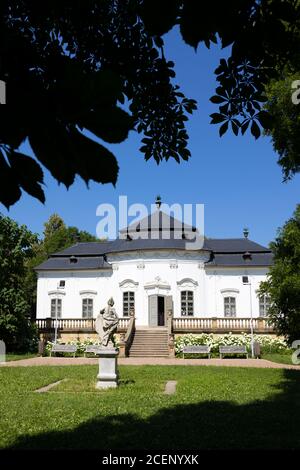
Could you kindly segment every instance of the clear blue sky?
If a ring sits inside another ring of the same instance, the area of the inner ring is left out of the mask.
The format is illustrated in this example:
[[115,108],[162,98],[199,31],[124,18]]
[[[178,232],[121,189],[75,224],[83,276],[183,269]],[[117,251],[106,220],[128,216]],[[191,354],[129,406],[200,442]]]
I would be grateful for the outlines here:
[[[209,97],[213,95],[215,87],[215,80],[213,72],[224,53],[217,48],[210,50],[201,47],[196,54],[191,47],[184,44],[175,30],[166,36],[166,56],[176,63],[176,79],[186,96],[198,100],[198,110],[192,115],[188,124],[189,145],[192,155],[190,161],[179,164],[170,161],[157,166],[154,161],[145,162],[139,150],[141,136],[132,132],[128,140],[119,145],[109,145],[119,160],[120,174],[116,189],[111,185],[98,185],[92,182],[88,190],[80,177],[69,190],[55,181],[45,169],[45,181],[46,203],[43,205],[25,193],[21,200],[8,211],[0,205],[1,212],[26,225],[33,231],[42,234],[43,224],[53,212],[60,214],[67,224],[76,226],[95,234],[96,226],[99,219],[96,215],[96,207],[101,203],[117,204],[119,195],[127,195],[129,204],[138,202],[148,205],[154,202],[155,196],[160,193],[165,203],[203,203],[205,207],[205,236],[218,238],[241,237],[244,225],[250,228],[250,238],[265,245],[274,238],[276,231],[291,215],[299,199],[299,189],[300,175],[295,177],[291,182],[282,183],[281,169],[276,163],[277,157],[268,138],[261,138],[257,141],[251,136],[235,137],[231,132],[219,139],[218,126],[210,125],[209,113],[217,112],[216,106],[209,102]],[[30,151],[26,145],[23,150]]]

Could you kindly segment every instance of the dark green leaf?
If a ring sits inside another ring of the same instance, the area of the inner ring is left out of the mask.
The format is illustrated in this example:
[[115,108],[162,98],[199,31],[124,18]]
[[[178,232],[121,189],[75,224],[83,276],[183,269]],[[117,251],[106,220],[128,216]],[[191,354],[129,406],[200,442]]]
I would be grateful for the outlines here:
[[225,100],[225,98],[218,95],[215,95],[211,97],[210,100],[212,103],[219,104],[224,102]]
[[239,126],[236,120],[231,120],[231,124],[233,133],[237,136],[239,131]]
[[256,138],[254,139],[258,139],[261,133],[260,129],[258,125],[254,119],[252,122],[251,129],[251,131],[252,135]]
[[242,123],[241,128],[242,135],[244,135],[249,125],[250,121],[251,120],[246,120]]
[[[52,122],[37,129],[29,135],[29,142],[37,158],[51,173],[58,181],[64,183],[68,188],[74,181],[76,170],[74,158],[76,151],[69,131],[61,125]],[[84,154],[83,152],[82,158],[84,158]]]
[[214,113],[210,115],[211,119],[212,117],[211,124],[217,124],[222,122],[226,120],[227,118],[227,117],[221,114],[217,113]]
[[7,209],[21,198],[21,192],[19,186],[14,174],[4,158],[4,154],[0,151],[0,201]]
[[12,151],[8,153],[8,158],[13,172],[20,186],[29,194],[34,197],[38,199],[43,203],[45,202],[45,195],[40,183],[43,183],[43,173],[41,167],[30,157],[18,152]]
[[229,121],[226,121],[226,122],[222,124],[219,130],[219,134],[221,138],[228,129],[228,125]]
[[102,184],[109,183],[116,184],[118,175],[118,169],[119,169],[117,161],[115,157],[108,149],[86,137],[75,129],[71,133],[72,141],[76,150],[75,154],[76,156],[76,173],[78,173],[87,184],[91,180]]
[[144,0],[140,9],[140,14],[144,22],[146,28],[150,34],[160,36],[164,34],[170,30],[174,26],[179,11],[179,7],[181,2],[178,0],[164,0],[163,2],[160,0]]
[[273,119],[271,115],[271,114],[266,111],[261,111],[257,114],[257,118],[260,123],[264,129],[272,129],[273,125]]
[[119,143],[127,138],[129,130],[133,128],[133,118],[128,113],[117,107],[114,107],[106,109],[99,109],[92,111],[83,118],[81,122],[82,126],[86,128],[99,137],[110,143]]

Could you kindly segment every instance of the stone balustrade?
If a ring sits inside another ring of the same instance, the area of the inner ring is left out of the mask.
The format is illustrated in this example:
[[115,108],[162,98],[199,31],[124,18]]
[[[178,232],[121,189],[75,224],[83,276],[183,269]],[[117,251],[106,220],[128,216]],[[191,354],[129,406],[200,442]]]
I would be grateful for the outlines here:
[[[95,332],[95,318],[72,318],[64,319],[60,318],[56,320],[52,318],[47,318],[45,319],[36,319],[35,322],[40,333],[41,332],[47,330],[52,330],[56,328],[61,331],[68,332],[76,331],[77,332]],[[118,332],[126,331],[129,323],[129,317],[121,317],[119,323],[118,328]]]
[[[191,333],[195,332],[200,333],[200,332],[213,333],[223,333],[234,332],[238,333],[243,332],[251,332],[251,318],[233,317],[213,317],[209,318],[203,317],[178,317],[173,319],[173,333]],[[266,318],[253,318],[253,330],[257,333],[264,333],[273,332],[273,328],[268,322]]]
[[[173,317],[172,322],[172,331],[174,334],[179,333],[208,332],[206,333],[250,332],[251,328],[251,318],[233,317],[190,317],[186,316],[184,317]],[[91,318],[82,318],[56,319],[48,318],[46,319],[36,319],[35,321],[39,332],[54,330],[57,326],[58,331],[69,332],[95,332],[95,319]],[[264,333],[273,332],[273,328],[268,323],[266,318],[253,318],[253,331],[259,333]],[[130,317],[122,317],[119,322],[118,329],[119,334],[127,332],[129,325]]]

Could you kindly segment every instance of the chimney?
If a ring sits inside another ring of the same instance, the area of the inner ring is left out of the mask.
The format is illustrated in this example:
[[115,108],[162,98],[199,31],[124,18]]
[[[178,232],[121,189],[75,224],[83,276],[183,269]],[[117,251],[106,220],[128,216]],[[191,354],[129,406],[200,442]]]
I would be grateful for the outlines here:
[[160,209],[162,203],[161,198],[161,197],[159,194],[156,198],[155,203],[158,210]]
[[249,235],[249,230],[246,226],[243,230],[244,239],[245,237],[247,239]]

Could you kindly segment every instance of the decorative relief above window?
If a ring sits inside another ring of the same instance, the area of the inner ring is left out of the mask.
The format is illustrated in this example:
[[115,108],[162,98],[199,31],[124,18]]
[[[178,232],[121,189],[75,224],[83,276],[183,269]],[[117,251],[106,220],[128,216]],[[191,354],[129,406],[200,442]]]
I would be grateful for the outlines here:
[[124,291],[125,290],[131,289],[129,290],[136,290],[139,284],[139,283],[131,279],[126,279],[119,283],[119,287]]
[[178,262],[176,261],[171,261],[169,266],[170,266],[171,269],[177,269],[178,267]]
[[161,276],[156,276],[154,280],[154,281],[147,282],[144,286],[144,289],[150,291],[151,289],[170,290],[171,288],[171,287],[168,282],[164,281],[159,277]]
[[230,296],[232,294],[234,296],[237,294],[239,294],[239,290],[235,288],[223,288],[225,289],[221,289],[220,291],[223,295],[227,295]]
[[183,289],[187,288],[191,289],[195,289],[198,285],[198,282],[190,278],[185,278],[177,282],[178,287],[182,290]]
[[97,291],[93,290],[82,290],[78,293],[82,296],[93,296],[97,295]]
[[64,291],[60,290],[54,290],[52,291],[48,291],[48,295],[50,296],[54,296],[61,297],[59,296],[64,296],[67,294]]

